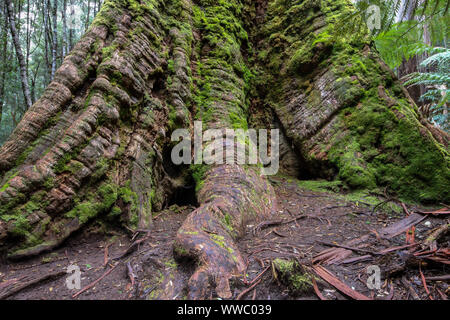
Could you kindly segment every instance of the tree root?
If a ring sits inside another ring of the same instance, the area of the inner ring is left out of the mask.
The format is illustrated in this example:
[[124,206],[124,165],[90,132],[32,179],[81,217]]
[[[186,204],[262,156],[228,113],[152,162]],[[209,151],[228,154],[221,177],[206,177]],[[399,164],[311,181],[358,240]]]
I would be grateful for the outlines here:
[[203,299],[212,295],[214,288],[216,294],[221,298],[228,299],[232,297],[230,286],[230,279],[243,275],[246,265],[234,241],[245,234],[247,223],[270,217],[274,209],[274,193],[267,181],[256,174],[253,169],[246,170],[237,166],[220,166],[209,171],[204,185],[199,195],[201,207],[191,213],[178,231],[174,246],[174,253],[177,258],[189,258],[195,260],[198,266],[188,283],[188,299]]

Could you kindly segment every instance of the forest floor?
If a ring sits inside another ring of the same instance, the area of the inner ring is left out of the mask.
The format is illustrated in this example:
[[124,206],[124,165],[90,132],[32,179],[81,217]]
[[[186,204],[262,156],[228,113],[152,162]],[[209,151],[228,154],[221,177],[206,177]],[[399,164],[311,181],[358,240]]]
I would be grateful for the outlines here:
[[[445,299],[450,290],[449,281],[448,249],[450,240],[448,232],[435,243],[437,251],[427,254],[425,247],[419,255],[414,255],[428,236],[446,223],[447,215],[423,215],[417,219],[417,214],[411,213],[409,220],[405,220],[406,212],[432,211],[437,208],[417,208],[411,205],[405,210],[400,203],[388,202],[381,196],[360,193],[348,195],[325,190],[318,182],[302,182],[278,177],[271,179],[278,197],[278,214],[271,221],[250,227],[255,230],[239,241],[239,247],[247,265],[246,279],[236,280],[232,286],[234,298],[263,300],[270,299],[321,299],[339,300],[348,299],[347,289],[373,299]],[[61,247],[53,252],[25,261],[0,263],[0,299],[101,299],[182,299],[186,297],[186,284],[194,265],[173,260],[172,243],[175,235],[184,220],[193,208],[173,206],[158,215],[151,231],[132,239],[121,230],[106,232],[105,226],[97,223],[74,236]],[[306,266],[302,270],[317,274],[309,279],[316,279],[317,291],[310,286],[299,291],[295,281],[302,281],[302,276],[296,277],[297,267],[293,268],[291,275],[282,274],[279,268],[275,268],[280,259],[296,261]],[[81,271],[81,288],[88,289],[73,297],[79,290],[69,290],[66,285],[66,270],[69,265],[77,265]],[[370,290],[367,285],[367,266],[379,266],[381,273],[381,288]],[[405,248],[407,232],[391,226],[412,228],[406,222],[415,224],[413,245]],[[389,232],[402,231],[399,235],[388,238]],[[320,271],[329,270],[328,276],[317,276]]]

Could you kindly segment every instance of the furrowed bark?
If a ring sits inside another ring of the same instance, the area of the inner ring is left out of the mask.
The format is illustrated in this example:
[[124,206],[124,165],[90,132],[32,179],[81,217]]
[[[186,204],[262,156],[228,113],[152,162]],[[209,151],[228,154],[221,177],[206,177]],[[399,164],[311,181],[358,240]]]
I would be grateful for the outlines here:
[[422,119],[415,104],[393,73],[381,60],[371,44],[366,30],[349,34],[333,34],[333,23],[343,14],[351,9],[350,1],[320,1],[310,0],[300,3],[277,1],[269,2],[264,25],[258,36],[262,39],[258,48],[260,64],[264,75],[259,81],[268,106],[274,110],[303,164],[303,176],[342,180],[349,188],[362,189],[386,188],[390,192],[409,200],[432,201],[438,199],[446,201],[450,198],[450,180],[448,143],[449,135],[430,125],[426,119]]
[[[162,151],[158,144],[164,142],[167,113],[166,102],[159,99],[158,88],[154,88],[156,82],[162,78],[167,63],[165,59],[164,28],[158,23],[159,15],[158,10],[135,11],[126,3],[110,1],[104,7],[93,25],[55,74],[55,78],[43,95],[26,114],[10,138],[1,148],[2,187],[0,191],[1,232],[2,242],[12,257],[20,257],[48,250],[59,244],[73,232],[100,214],[109,214],[133,228],[146,228],[151,222],[151,211],[152,201],[158,206],[153,197],[160,196],[160,203],[164,203],[164,195],[155,184],[159,176]],[[159,181],[163,185],[170,189],[170,182]],[[134,20],[140,13],[142,18]]]

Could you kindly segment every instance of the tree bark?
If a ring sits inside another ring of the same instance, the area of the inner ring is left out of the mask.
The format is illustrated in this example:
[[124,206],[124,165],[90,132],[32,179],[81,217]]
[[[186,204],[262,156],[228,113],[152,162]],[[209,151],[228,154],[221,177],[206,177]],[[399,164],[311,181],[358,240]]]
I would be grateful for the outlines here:
[[7,43],[8,33],[8,20],[6,12],[6,4],[1,8],[4,19],[3,23],[2,32],[2,41],[1,60],[2,64],[1,64],[0,87],[0,129],[3,115],[3,110],[5,99],[5,94],[4,94],[6,74],[7,55],[8,41]]
[[49,4],[49,0],[44,0],[43,3],[42,9],[42,13],[44,28],[44,37],[45,59],[45,63],[46,69],[45,80],[46,78],[45,84],[48,84],[50,81],[51,67],[51,63],[49,59],[50,43],[51,45],[50,29],[48,19],[49,15],[48,12]]
[[16,28],[15,17],[15,13],[12,4],[11,0],[6,0],[6,6],[10,28],[11,33],[16,52],[16,55],[19,63],[20,71],[20,75],[23,93],[25,102],[28,110],[32,106],[32,102],[30,92],[28,80],[27,63],[25,60],[22,50],[19,38],[18,31]]
[[85,31],[87,31],[89,25],[90,19],[91,2],[91,0],[88,0],[87,5],[87,14],[85,24]]
[[52,33],[51,31],[52,37],[52,51],[51,70],[51,80],[53,80],[56,71],[57,61],[58,36],[57,21],[58,0],[54,0],[54,2],[52,8]]
[[63,34],[62,53],[62,59],[66,56],[69,51],[68,37],[67,30],[67,19],[66,15],[67,7],[67,0],[64,0],[63,3],[62,13],[63,27]]
[[270,128],[278,125],[286,133],[284,149],[302,171],[292,172],[293,176],[340,178],[349,188],[368,188],[386,187],[402,196],[431,201],[449,200],[448,150],[437,141],[437,137],[447,144],[447,137],[423,124],[405,90],[371,47],[366,34],[344,35],[334,41],[317,35],[332,28],[332,19],[351,7],[348,1],[305,1],[300,6],[283,1],[228,1],[226,5],[221,2],[180,0],[158,0],[144,1],[107,0],[84,36],[66,58],[43,95],[25,115],[8,140],[0,149],[0,243],[10,258],[19,258],[53,249],[86,224],[99,217],[115,219],[133,230],[150,228],[152,213],[161,210],[172,198],[176,189],[195,180],[198,206],[188,217],[179,230],[174,243],[174,256],[182,262],[186,257],[198,262],[188,284],[188,297],[194,299],[207,298],[214,294],[222,298],[231,298],[230,280],[244,272],[245,264],[235,242],[247,232],[249,225],[271,217],[275,212],[276,197],[272,188],[257,166],[223,165],[197,165],[177,167],[170,161],[171,133],[178,128],[187,128],[192,131],[194,119],[202,120],[204,129],[246,128],[250,126]]

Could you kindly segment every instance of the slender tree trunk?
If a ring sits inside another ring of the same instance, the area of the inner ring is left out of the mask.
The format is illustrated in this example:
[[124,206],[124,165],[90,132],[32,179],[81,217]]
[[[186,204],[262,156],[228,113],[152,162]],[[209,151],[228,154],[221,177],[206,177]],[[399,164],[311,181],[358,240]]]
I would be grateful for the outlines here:
[[89,26],[90,18],[91,4],[91,0],[88,0],[87,5],[87,14],[85,24],[85,30],[86,32]]
[[6,12],[6,2],[0,9],[2,10],[1,12],[4,18],[3,22],[2,33],[2,39],[1,37],[2,44],[1,55],[1,59],[0,90],[0,129],[1,127],[3,113],[3,109],[5,98],[4,94],[6,74],[8,42],[7,43],[8,35],[8,20]]
[[70,46],[68,42],[68,38],[67,21],[66,12],[67,14],[67,0],[64,0],[63,5],[62,15],[63,25],[63,46],[62,44],[63,51],[63,59],[70,50]]
[[57,59],[58,39],[57,18],[58,0],[54,0],[54,1],[52,9],[52,33],[51,31],[52,37],[52,49],[51,76],[52,81],[53,79],[56,71]]
[[[74,29],[71,27],[69,31],[69,51],[72,50],[73,46],[74,38]],[[73,19],[75,16],[75,8],[73,4],[73,0],[70,0],[71,5],[70,14],[70,19]]]
[[11,34],[12,36],[20,69],[20,75],[22,86],[23,93],[25,102],[28,110],[31,107],[32,103],[28,81],[28,75],[26,65],[27,67],[27,62],[26,62],[23,54],[17,28],[16,30],[15,15],[11,0],[6,0],[6,5]]
[[44,34],[45,62],[46,70],[45,77],[46,81],[45,82],[47,85],[50,81],[50,79],[51,69],[49,56],[50,54],[50,44],[51,42],[48,18],[48,8],[49,0],[44,0],[43,3],[42,11],[44,27]]

